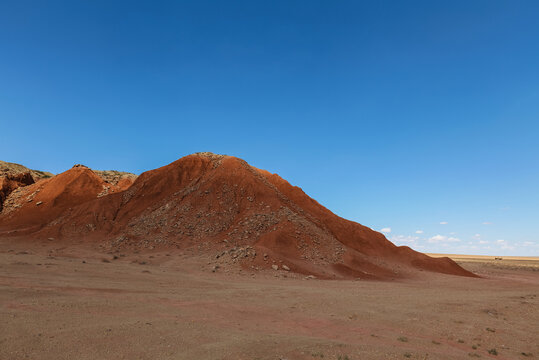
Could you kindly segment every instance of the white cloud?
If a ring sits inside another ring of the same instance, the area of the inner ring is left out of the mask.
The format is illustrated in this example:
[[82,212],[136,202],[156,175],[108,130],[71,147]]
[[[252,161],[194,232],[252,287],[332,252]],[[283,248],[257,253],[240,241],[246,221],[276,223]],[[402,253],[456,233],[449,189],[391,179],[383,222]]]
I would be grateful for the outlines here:
[[391,233],[391,228],[389,227],[385,227],[387,228],[382,228],[380,231],[383,233]]
[[497,244],[499,245],[502,250],[514,250],[515,248],[514,246],[509,244],[506,240],[502,239],[498,239],[500,240],[496,240]]
[[417,241],[419,238],[415,236],[398,235],[395,235],[391,236],[390,241],[391,241],[397,245],[410,245],[416,247],[417,245]]
[[481,224],[485,225],[490,225],[493,223],[491,222],[486,221]]
[[423,234],[423,230],[416,230],[415,233],[418,234]]
[[476,234],[472,237],[475,239],[479,240],[481,237],[481,235],[480,234]]
[[485,240],[481,240],[480,239],[479,244],[486,244],[489,242]]
[[440,225],[446,225],[449,223],[447,221],[444,221],[440,222]]
[[524,246],[530,246],[534,245],[534,243],[529,241],[525,241],[524,244]]
[[431,243],[441,242],[447,239],[447,237],[445,236],[440,235],[436,235],[432,237],[427,240]]
[[458,238],[454,237],[449,237],[442,235],[438,234],[428,239],[428,242],[431,243],[439,243],[454,242],[458,242],[462,241]]

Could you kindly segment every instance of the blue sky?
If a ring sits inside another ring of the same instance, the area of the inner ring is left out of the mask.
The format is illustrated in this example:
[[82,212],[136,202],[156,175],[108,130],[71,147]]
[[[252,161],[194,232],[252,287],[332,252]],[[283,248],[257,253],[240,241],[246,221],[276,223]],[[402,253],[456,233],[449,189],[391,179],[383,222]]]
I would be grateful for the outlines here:
[[535,1],[311,1],[23,1],[0,1],[0,159],[58,173],[79,162],[97,169],[118,169],[140,173],[201,150],[238,156],[256,166],[279,174],[336,213],[385,233],[393,242],[432,252],[539,256],[539,2]]

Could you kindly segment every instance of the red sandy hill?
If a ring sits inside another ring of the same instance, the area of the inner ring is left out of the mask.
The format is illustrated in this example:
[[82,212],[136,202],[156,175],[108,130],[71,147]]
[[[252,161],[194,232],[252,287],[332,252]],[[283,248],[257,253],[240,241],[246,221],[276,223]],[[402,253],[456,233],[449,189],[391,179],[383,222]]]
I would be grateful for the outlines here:
[[0,236],[40,238],[51,237],[59,241],[78,239],[100,243],[114,251],[147,250],[167,248],[187,250],[212,256],[217,261],[232,261],[253,269],[264,269],[279,266],[287,270],[327,278],[395,278],[407,276],[418,270],[424,270],[462,276],[475,276],[447,258],[432,258],[406,247],[397,247],[379,233],[357,223],[340,218],[277,175],[255,168],[238,158],[207,153],[198,153],[178,160],[168,165],[142,174],[125,190],[109,184],[87,167],[75,167],[50,179],[26,187],[25,196],[31,200],[7,207],[0,215]]

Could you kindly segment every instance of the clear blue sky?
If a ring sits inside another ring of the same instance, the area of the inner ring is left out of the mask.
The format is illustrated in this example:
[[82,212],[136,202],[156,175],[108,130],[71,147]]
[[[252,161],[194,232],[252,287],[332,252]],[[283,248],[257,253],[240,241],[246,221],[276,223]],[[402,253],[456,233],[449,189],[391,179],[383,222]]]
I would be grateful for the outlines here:
[[408,244],[420,251],[539,256],[539,1],[263,1],[0,1],[0,159],[58,173],[79,162],[97,169],[119,169],[138,173],[164,165],[192,152],[209,151],[242,157],[255,166],[280,174],[336,213],[378,230],[390,228],[386,236],[398,244]]

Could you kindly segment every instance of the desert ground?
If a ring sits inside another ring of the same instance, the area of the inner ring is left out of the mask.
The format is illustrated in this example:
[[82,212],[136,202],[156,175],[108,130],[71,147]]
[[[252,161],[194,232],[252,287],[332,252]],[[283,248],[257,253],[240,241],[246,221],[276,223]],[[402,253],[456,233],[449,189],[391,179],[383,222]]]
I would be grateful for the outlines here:
[[421,278],[393,281],[337,280],[308,279],[282,270],[252,273],[240,269],[212,272],[207,258],[179,252],[153,252],[116,256],[100,252],[92,246],[60,247],[52,242],[32,243],[1,239],[0,244],[0,359],[351,359],[462,359],[473,358],[526,359],[539,357],[539,258],[509,258],[497,261],[492,257],[452,256],[459,264],[483,278],[471,278],[422,272]]

